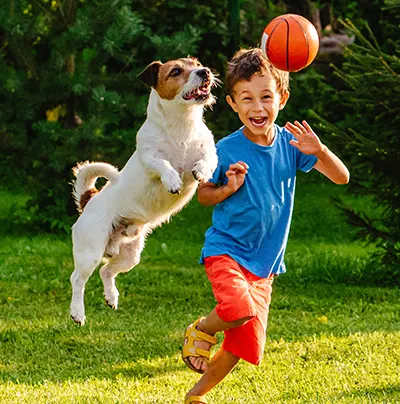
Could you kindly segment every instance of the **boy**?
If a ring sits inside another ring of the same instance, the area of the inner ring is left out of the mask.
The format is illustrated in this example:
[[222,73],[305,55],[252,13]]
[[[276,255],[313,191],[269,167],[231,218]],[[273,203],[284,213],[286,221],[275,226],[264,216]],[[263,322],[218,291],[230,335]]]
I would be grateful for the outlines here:
[[[198,188],[198,201],[205,206],[216,205],[213,214],[213,226],[207,230],[201,260],[205,267],[217,304],[214,310],[205,318],[200,318],[187,328],[182,356],[186,364],[193,370],[204,375],[186,396],[186,403],[206,403],[204,395],[225,378],[241,358],[255,365],[260,365],[265,342],[268,312],[271,296],[273,277],[285,272],[284,255],[288,237],[293,205],[296,174],[297,168],[307,172],[314,168],[337,184],[346,184],[349,180],[349,172],[343,163],[323,144],[305,121],[286,124],[283,129],[274,123],[280,110],[284,108],[289,96],[289,74],[275,68],[263,57],[261,49],[239,50],[228,65],[226,78],[227,102],[238,115],[244,126],[217,143],[218,166],[211,180]],[[221,348],[208,363],[210,347],[218,342],[214,336],[219,331],[225,331],[225,338]]]

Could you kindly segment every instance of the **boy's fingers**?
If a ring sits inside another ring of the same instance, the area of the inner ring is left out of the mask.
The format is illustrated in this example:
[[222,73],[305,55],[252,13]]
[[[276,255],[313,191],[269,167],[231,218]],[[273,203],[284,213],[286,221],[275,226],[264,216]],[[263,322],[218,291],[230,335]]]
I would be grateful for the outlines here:
[[231,176],[235,176],[239,174],[243,174],[241,173],[240,173],[236,170],[229,170],[224,174],[227,174],[225,175],[229,177]]
[[248,173],[246,172],[240,172],[237,170],[228,170],[225,174],[227,177],[241,175],[245,175]]
[[309,125],[304,119],[302,122],[307,131],[312,133],[313,131],[311,127]]
[[238,161],[238,164],[241,164],[244,168],[248,169],[250,167],[247,165],[248,164],[242,161]]
[[301,133],[305,132],[306,129],[305,128],[299,121],[295,121],[294,123],[300,132]]
[[301,133],[301,132],[298,127],[289,122],[287,122],[285,126],[285,128],[289,131],[296,137],[300,135]]
[[300,149],[300,143],[298,141],[294,140],[290,140],[289,143],[293,146],[299,149]]
[[242,165],[238,163],[234,163],[236,164],[232,164],[229,166],[229,170],[230,170],[243,173],[246,174],[247,172],[247,168],[246,168]]

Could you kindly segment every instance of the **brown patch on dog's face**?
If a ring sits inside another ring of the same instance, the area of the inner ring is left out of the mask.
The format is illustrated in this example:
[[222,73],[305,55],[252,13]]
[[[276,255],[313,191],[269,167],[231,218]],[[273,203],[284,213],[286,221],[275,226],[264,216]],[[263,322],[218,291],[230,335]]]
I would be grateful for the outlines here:
[[189,78],[190,73],[195,69],[202,67],[201,63],[195,58],[181,58],[181,59],[170,61],[160,66],[158,76],[158,82],[155,88],[162,99],[171,100],[175,98]]

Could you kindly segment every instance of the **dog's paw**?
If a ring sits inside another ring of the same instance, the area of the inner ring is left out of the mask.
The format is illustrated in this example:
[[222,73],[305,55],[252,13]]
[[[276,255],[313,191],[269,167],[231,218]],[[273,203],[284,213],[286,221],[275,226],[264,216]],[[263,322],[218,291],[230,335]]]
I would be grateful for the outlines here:
[[106,257],[110,258],[119,254],[120,248],[120,244],[119,240],[110,240],[105,250],[105,253],[104,253]]
[[181,191],[182,185],[182,181],[179,175],[175,170],[170,170],[166,175],[162,176],[161,180],[164,186],[168,191],[169,192],[173,194],[179,194]]
[[113,310],[117,310],[118,308],[119,293],[117,288],[110,281],[108,284],[107,280],[102,277],[104,284],[104,295],[105,301],[108,307],[112,308]]
[[80,326],[84,326],[85,322],[85,317],[82,319],[80,319],[71,315],[72,320],[77,324]]
[[72,320],[76,323],[81,326],[83,326],[85,323],[86,318],[85,317],[84,312],[78,309],[71,307],[70,313]]
[[193,175],[195,179],[199,182],[205,182],[209,180],[212,176],[212,171],[204,160],[199,160],[201,161],[196,162],[192,170]]
[[107,298],[105,295],[105,301],[108,307],[112,308],[113,310],[117,310],[118,308],[118,297],[115,299],[111,297]]
[[121,235],[125,237],[127,237],[132,240],[135,240],[140,236],[143,225],[132,224],[130,225],[128,225],[125,230],[122,231]]

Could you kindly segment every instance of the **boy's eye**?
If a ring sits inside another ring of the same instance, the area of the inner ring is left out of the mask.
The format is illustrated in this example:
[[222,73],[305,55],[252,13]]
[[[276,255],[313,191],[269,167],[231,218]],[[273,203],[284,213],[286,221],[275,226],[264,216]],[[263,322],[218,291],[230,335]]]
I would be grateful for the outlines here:
[[175,77],[181,74],[182,70],[183,69],[177,68],[173,69],[170,73],[170,76],[173,77]]
[[252,99],[250,97],[246,97],[242,99],[245,101],[250,100]]
[[269,99],[272,97],[270,95],[266,95],[262,97],[265,99]]

